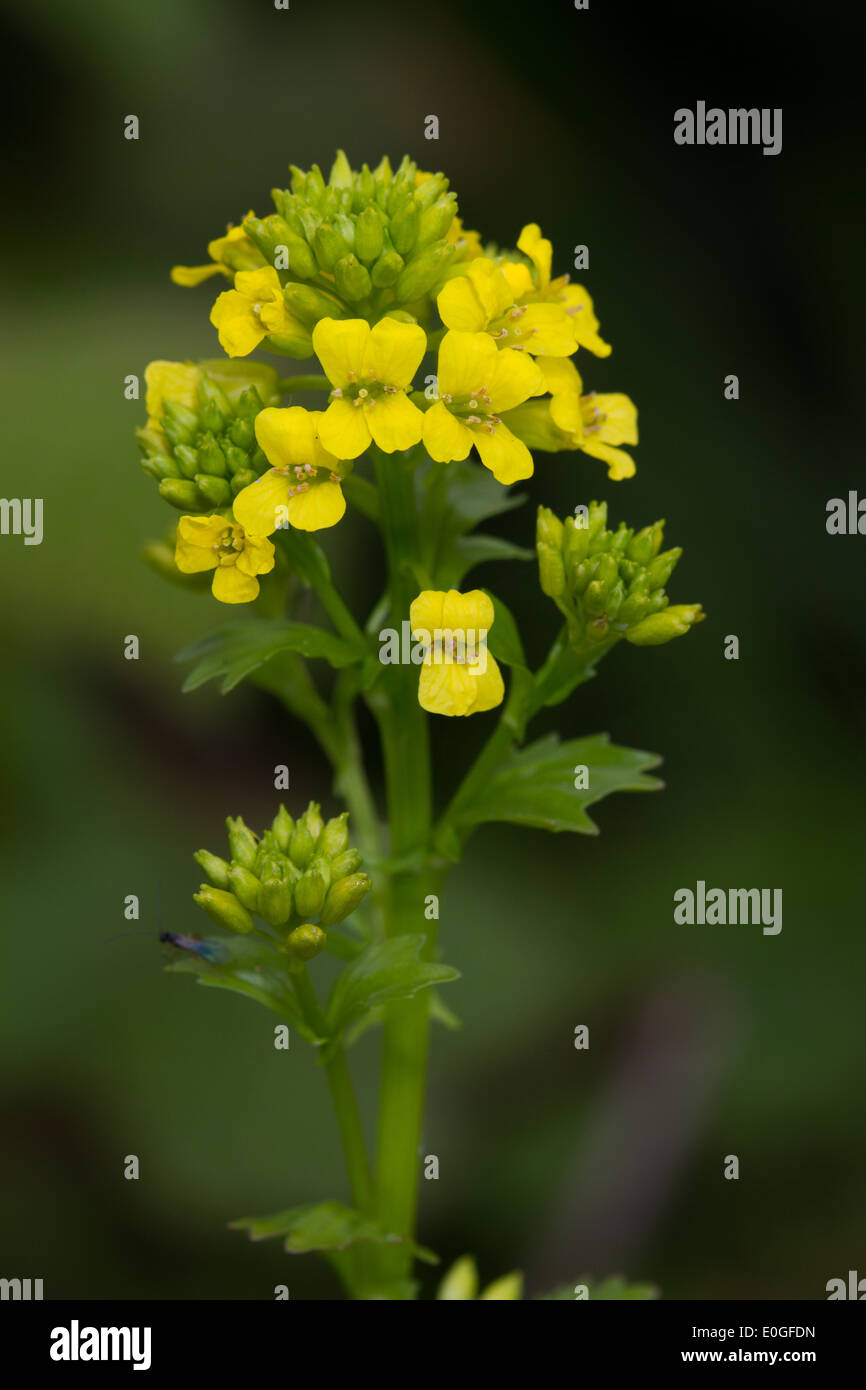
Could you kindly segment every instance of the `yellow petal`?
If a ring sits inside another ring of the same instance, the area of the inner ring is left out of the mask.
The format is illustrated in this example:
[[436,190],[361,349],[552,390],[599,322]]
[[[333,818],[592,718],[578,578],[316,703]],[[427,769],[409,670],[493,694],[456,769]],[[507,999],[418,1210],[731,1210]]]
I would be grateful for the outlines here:
[[146,407],[148,416],[157,420],[161,419],[163,402],[169,400],[193,410],[198,404],[197,389],[202,377],[201,369],[190,364],[158,360],[148,364],[145,369],[146,395]]
[[538,224],[529,224],[523,228],[517,242],[518,249],[528,256],[535,266],[538,273],[539,288],[545,288],[550,280],[552,260],[552,242],[542,237],[540,228]]
[[480,257],[471,262],[468,273],[478,298],[486,314],[488,321],[499,317],[514,304],[514,299],[509,283],[498,266],[490,258]]
[[236,562],[236,566],[243,573],[249,576],[269,572],[273,569],[275,561],[275,550],[271,541],[260,536],[246,534],[244,538],[244,547]]
[[340,485],[329,479],[325,479],[319,482],[313,482],[306,491],[295,494],[289,501],[288,517],[291,526],[301,530],[314,531],[335,525],[345,513],[346,505]]
[[[207,247],[208,253],[214,261],[220,261],[227,249],[241,242],[248,242],[242,223],[229,228],[226,234],[209,242]],[[255,215],[252,209],[246,216],[251,217]]]
[[534,290],[534,284],[530,270],[523,262],[502,262],[500,267],[510,287],[514,301],[518,301]]
[[528,353],[558,357],[568,357],[574,350],[574,327],[563,306],[551,304],[530,304],[515,327],[514,332],[519,328],[521,332],[519,337]]
[[504,683],[497,661],[486,651],[479,662],[467,667],[471,678],[475,683],[475,697],[467,713],[472,714],[489,710],[501,704],[504,696]]
[[424,415],[414,403],[409,400],[404,391],[400,390],[393,394],[382,395],[364,409],[368,429],[378,447],[388,453],[409,448],[421,440],[424,426]]
[[538,364],[546,384],[552,395],[550,406],[551,418],[558,427],[568,433],[583,434],[583,418],[581,404],[582,380],[572,361],[565,358],[546,358],[540,358]]
[[238,494],[233,503],[233,512],[237,521],[246,531],[259,536],[268,536],[287,519],[290,481],[286,474],[269,471]]
[[194,267],[178,265],[171,268],[170,275],[172,282],[184,287],[193,287],[218,274],[226,274],[225,270],[221,264],[208,264]]
[[317,416],[300,406],[284,408],[266,408],[255,417],[255,433],[258,444],[274,467],[287,467],[293,465],[316,464],[317,438]]
[[269,265],[252,270],[238,272],[234,279],[234,289],[252,302],[267,301],[275,297],[282,298],[282,287],[275,268]]
[[448,281],[438,296],[437,305],[440,317],[447,328],[460,331],[477,332],[483,331],[487,327],[488,317],[468,276],[456,276]]
[[482,590],[475,590],[462,594],[458,590],[451,589],[444,595],[441,626],[448,629],[461,630],[478,633],[488,631],[494,622],[494,607],[489,597]]
[[442,620],[443,607],[446,595],[441,591],[425,590],[414,599],[410,606],[410,622],[412,632],[419,631],[432,634],[435,629],[443,627]]
[[442,402],[437,402],[425,412],[423,420],[423,437],[426,450],[436,462],[447,462],[466,459],[474,442],[472,431],[448,410]]
[[528,478],[533,475],[534,467],[530,450],[504,425],[499,423],[491,434],[481,428],[473,431],[473,440],[483,463],[504,486]]
[[178,521],[175,559],[178,569],[185,573],[193,573],[202,572],[213,568],[219,563],[214,547],[227,527],[225,519],[220,516],[184,516]]
[[255,349],[266,335],[266,330],[252,311],[251,302],[236,290],[220,293],[214,304],[210,316],[211,323],[217,328],[220,344],[229,357],[245,356]]
[[506,348],[496,352],[490,366],[485,383],[488,389],[491,411],[497,414],[515,407],[544,388],[544,378],[534,359],[527,353]]
[[363,407],[355,407],[349,400],[333,400],[319,421],[318,434],[323,447],[339,459],[355,459],[369,447],[371,436]]
[[438,360],[438,384],[440,398],[446,394],[458,398],[469,397],[483,385],[487,385],[493,362],[499,354],[495,342],[485,333],[471,333],[450,330],[444,337],[440,346]]
[[425,331],[417,324],[404,323],[386,316],[374,326],[368,338],[364,353],[363,366],[366,371],[373,371],[379,381],[402,388],[410,384],[426,350],[427,341]]
[[418,698],[422,707],[429,712],[450,716],[460,716],[468,714],[476,695],[476,679],[470,676],[468,668],[450,661],[437,661],[423,666],[420,672]]
[[248,602],[258,597],[260,586],[257,579],[244,573],[235,565],[217,567],[211,587],[215,598],[224,603],[231,604]]
[[634,445],[638,444],[637,409],[629,397],[621,393],[602,393],[594,395],[591,399],[603,418],[601,437],[605,442],[616,445],[624,443]]
[[[338,320],[326,318],[320,320],[313,329],[313,347],[325,374],[335,386],[344,387],[359,376],[363,361],[364,351],[371,332],[369,324],[363,319]],[[343,455],[350,458],[355,455]]]
[[613,348],[599,336],[598,330],[600,326],[599,321],[594,312],[592,299],[583,286],[569,284],[563,291],[568,313],[572,323],[576,343],[602,358],[609,356]]
[[635,475],[636,469],[634,462],[626,452],[606,444],[596,436],[587,436],[579,443],[582,451],[607,463],[608,467],[608,475],[611,480],[620,481],[627,479]]

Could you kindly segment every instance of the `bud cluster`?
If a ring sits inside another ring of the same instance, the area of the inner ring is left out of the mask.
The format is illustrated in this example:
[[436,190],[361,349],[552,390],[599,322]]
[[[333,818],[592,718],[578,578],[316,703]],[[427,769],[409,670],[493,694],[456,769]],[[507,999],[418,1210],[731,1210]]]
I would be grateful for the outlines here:
[[173,506],[186,513],[207,512],[228,507],[241,490],[257,480],[270,466],[255,437],[254,419],[265,406],[278,403],[277,374],[271,367],[243,364],[248,378],[255,374],[256,381],[239,378],[216,379],[234,364],[214,363],[219,372],[205,370],[212,364],[202,363],[195,407],[167,399],[162,402],[160,416],[135,432],[143,453],[142,468],[158,482],[160,495]]
[[254,930],[253,914],[257,914],[268,927],[277,931],[292,960],[303,961],[319,953],[327,940],[323,928],[337,925],[352,913],[372,886],[368,875],[359,871],[362,863],[360,852],[349,846],[347,812],[324,823],[319,806],[312,801],[296,822],[282,804],[270,827],[258,838],[240,817],[227,819],[230,860],[201,849],[194,857],[211,882],[202,886],[195,899],[214,921],[234,932],[246,934]]
[[635,645],[658,645],[684,633],[704,617],[699,604],[671,606],[664,589],[683,552],[679,547],[662,552],[663,520],[637,531],[621,523],[615,531],[607,529],[607,504],[592,502],[581,517],[567,517],[563,524],[550,509],[539,507],[536,540],[541,588],[565,614],[573,646],[607,646],[624,637]]
[[366,163],[358,173],[351,168],[345,154],[339,150],[327,182],[316,164],[307,173],[292,165],[291,190],[271,190],[277,213],[261,219],[249,215],[242,224],[245,234],[279,272],[288,309],[308,328],[323,317],[367,317],[374,323],[384,312],[408,308],[438,290],[459,250],[447,237],[457,213],[457,202],[443,174],[422,174],[407,156],[394,172],[386,156],[372,172]]

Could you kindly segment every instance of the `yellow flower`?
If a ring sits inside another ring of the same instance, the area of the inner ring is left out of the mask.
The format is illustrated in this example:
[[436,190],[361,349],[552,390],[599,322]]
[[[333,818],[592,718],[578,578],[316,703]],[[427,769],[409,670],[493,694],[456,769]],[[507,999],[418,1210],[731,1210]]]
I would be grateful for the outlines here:
[[145,368],[147,427],[150,428],[162,419],[164,401],[168,400],[192,410],[198,410],[197,388],[203,377],[200,368],[192,364],[158,360],[151,363]]
[[277,271],[270,265],[255,270],[241,271],[235,275],[234,288],[219,295],[212,308],[209,321],[217,328],[220,344],[229,357],[247,356],[271,333],[289,335],[296,338],[307,337],[306,331],[287,309]]
[[423,436],[426,449],[433,459],[440,462],[465,459],[474,444],[484,465],[505,485],[532,476],[533,462],[529,449],[501,422],[500,413],[516,407],[530,396],[544,390],[544,380],[533,358],[508,348],[499,350],[489,334],[452,331],[447,332],[439,349],[438,368],[439,399],[423,416]]
[[[179,265],[172,268],[170,274],[173,282],[184,287],[196,286],[214,275],[221,274],[231,279],[235,270],[252,268],[264,262],[264,258],[247,236],[242,225],[228,227],[226,235],[212,240],[207,248],[213,264],[192,267]],[[247,216],[254,216],[252,210]]]
[[545,359],[539,365],[551,394],[550,415],[555,426],[567,436],[569,441],[566,447],[577,448],[608,463],[609,478],[618,481],[634,476],[636,469],[631,456],[617,446],[624,443],[635,446],[638,442],[637,410],[630,398],[622,393],[596,393],[582,394],[582,380],[573,363],[565,359]]
[[421,440],[424,414],[405,395],[426,349],[426,334],[419,325],[403,323],[386,316],[372,328],[363,319],[320,319],[313,331],[313,347],[325,373],[335,389],[318,430],[323,446],[338,459],[353,459],[364,453],[372,440],[385,452],[407,449]]
[[269,540],[246,532],[241,526],[220,514],[209,516],[182,516],[178,524],[175,559],[178,569],[189,574],[215,569],[212,585],[213,595],[223,603],[247,603],[258,596],[260,587],[256,575],[269,572],[274,566],[274,546]]
[[502,676],[496,661],[486,650],[486,636],[494,621],[494,604],[483,591],[475,590],[463,595],[454,589],[447,591],[423,591],[410,605],[410,619],[413,638],[425,645],[425,653],[420,677],[418,697],[420,705],[430,712],[451,716],[463,716],[492,709],[502,702],[504,691]]
[[335,525],[343,516],[346,508],[340,484],[340,474],[346,467],[323,448],[317,436],[317,428],[323,417],[321,412],[310,412],[300,406],[282,409],[270,408],[261,411],[254,420],[257,441],[273,467],[254,483],[243,489],[233,503],[234,517],[247,532],[265,536],[287,523],[298,529],[312,531]]
[[487,257],[480,256],[470,262],[466,275],[450,279],[438,296],[437,304],[442,321],[448,328],[468,332],[488,332],[501,347],[510,347],[541,355],[567,356],[575,351],[574,328],[565,306],[552,303],[518,304],[511,284],[503,269]]
[[570,284],[568,275],[551,280],[552,254],[552,243],[542,236],[538,224],[532,223],[522,229],[517,245],[533,264],[536,277],[524,263],[502,261],[501,267],[518,305],[555,304],[570,322],[573,339],[572,351],[582,346],[600,357],[607,357],[612,348],[598,336],[599,322],[594,313],[592,299],[582,286]]

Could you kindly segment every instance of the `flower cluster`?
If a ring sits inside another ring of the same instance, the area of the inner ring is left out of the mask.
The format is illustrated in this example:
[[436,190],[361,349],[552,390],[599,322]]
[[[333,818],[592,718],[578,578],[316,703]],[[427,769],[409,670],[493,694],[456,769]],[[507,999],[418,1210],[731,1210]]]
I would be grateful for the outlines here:
[[607,529],[607,504],[592,502],[581,517],[567,517],[564,522],[544,507],[539,508],[536,540],[541,588],[554,600],[567,619],[569,637],[574,647],[608,647],[623,637],[634,645],[659,645],[681,635],[705,617],[699,604],[670,606],[665,587],[683,552],[679,547],[662,552],[663,520],[636,532],[623,523],[614,531]]
[[349,845],[348,812],[324,823],[318,804],[312,802],[296,822],[282,804],[270,827],[258,838],[239,817],[227,819],[230,861],[202,849],[194,857],[211,882],[203,885],[194,899],[216,923],[235,933],[247,934],[255,930],[254,913],[265,923],[269,940],[276,933],[292,959],[309,959],[325,946],[325,928],[339,924],[355,910],[371,887],[370,877],[361,871],[362,855]]

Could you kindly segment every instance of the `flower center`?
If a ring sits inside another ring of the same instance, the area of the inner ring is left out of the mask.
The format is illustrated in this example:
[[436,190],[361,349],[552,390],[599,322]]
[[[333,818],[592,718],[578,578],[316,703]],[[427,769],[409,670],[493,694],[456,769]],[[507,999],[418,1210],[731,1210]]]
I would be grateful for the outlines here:
[[440,398],[450,411],[468,427],[474,429],[482,429],[491,434],[502,420],[490,411],[491,401],[487,387],[481,384],[471,395],[456,397],[444,393]]
[[374,369],[368,369],[360,374],[348,372],[349,381],[345,386],[334,388],[329,395],[331,400],[346,399],[356,407],[372,408],[381,397],[394,394],[398,391],[397,387],[379,380]]
[[227,527],[220,535],[213,547],[217,554],[219,565],[231,565],[235,563],[239,554],[244,548],[244,531],[238,527]]

